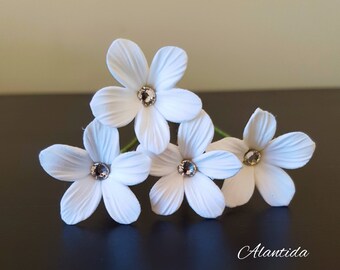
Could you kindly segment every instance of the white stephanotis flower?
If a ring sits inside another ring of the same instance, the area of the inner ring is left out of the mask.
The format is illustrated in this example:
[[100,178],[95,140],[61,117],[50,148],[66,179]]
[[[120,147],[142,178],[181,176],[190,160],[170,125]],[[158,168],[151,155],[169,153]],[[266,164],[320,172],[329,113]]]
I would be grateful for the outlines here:
[[208,147],[208,151],[223,150],[229,151],[233,153],[243,162],[244,166],[237,175],[224,181],[222,189],[227,207],[234,207],[242,205],[248,202],[254,192],[255,184],[266,202],[272,206],[287,206],[293,197],[295,192],[295,186],[289,175],[280,168],[289,169],[295,169],[304,166],[311,158],[315,149],[315,143],[305,133],[299,132],[293,132],[285,134],[273,139],[276,129],[276,122],[275,118],[271,113],[262,110],[258,107],[249,120],[243,132],[243,140],[231,137],[228,137],[213,143]]
[[201,109],[202,105],[200,98],[192,92],[183,89],[175,88],[175,86],[182,77],[186,69],[187,63],[187,55],[184,50],[179,48],[170,46],[161,48],[156,54],[149,69],[147,61],[143,53],[137,44],[129,40],[123,39],[118,39],[113,42],[108,51],[107,56],[107,65],[112,75],[123,87],[112,86],[101,89],[94,96],[90,104],[93,115],[102,123],[114,127],[121,127],[127,125],[135,118],[134,129],[139,142],[143,145],[143,148],[156,154],[163,152],[167,146],[170,140],[170,132],[167,120],[172,122],[179,123],[190,120],[197,116]]
[[[211,179],[222,179],[230,177],[236,174],[243,165],[234,154],[228,152],[219,150],[206,153],[204,152],[213,139],[214,129],[211,119],[203,110],[194,120],[180,124],[178,134],[178,146],[170,143],[165,151],[159,155],[146,152],[152,160],[150,175],[161,177],[152,188],[150,192],[150,198],[153,211],[158,214],[165,215],[169,215],[175,212],[181,205],[185,194],[189,204],[194,211],[199,215],[206,218],[214,218],[220,216],[225,208],[224,198],[220,189]],[[141,145],[138,150],[144,151]]]
[[86,127],[83,138],[85,149],[59,144],[53,145],[41,151],[39,157],[41,165],[47,173],[58,180],[69,181],[74,181],[63,196],[60,204],[61,208],[61,216],[65,223],[70,224],[75,224],[88,218],[95,210],[103,197],[104,203],[107,210],[111,217],[117,222],[123,224],[129,224],[137,220],[141,211],[140,205],[136,197],[128,186],[138,184],[144,181],[147,177],[149,173],[151,164],[150,160],[145,154],[134,151],[120,154],[118,130],[101,124],[95,119]]

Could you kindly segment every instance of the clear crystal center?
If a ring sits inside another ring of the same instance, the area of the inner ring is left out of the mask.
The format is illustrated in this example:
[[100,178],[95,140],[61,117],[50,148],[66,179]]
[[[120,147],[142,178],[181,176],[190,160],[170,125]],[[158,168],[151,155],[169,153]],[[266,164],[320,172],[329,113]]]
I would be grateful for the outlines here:
[[260,151],[255,150],[251,149],[245,153],[243,163],[248,166],[253,166],[259,163],[261,159],[261,155]]
[[190,160],[182,160],[180,164],[178,166],[178,170],[179,174],[191,177],[192,176],[194,176],[197,171],[197,167],[195,163]]
[[154,104],[156,100],[156,94],[155,90],[148,86],[144,86],[138,91],[137,96],[138,98],[142,103],[145,107],[147,107]]
[[110,169],[108,165],[104,163],[94,163],[91,168],[90,174],[97,180],[103,180],[107,179],[110,173]]

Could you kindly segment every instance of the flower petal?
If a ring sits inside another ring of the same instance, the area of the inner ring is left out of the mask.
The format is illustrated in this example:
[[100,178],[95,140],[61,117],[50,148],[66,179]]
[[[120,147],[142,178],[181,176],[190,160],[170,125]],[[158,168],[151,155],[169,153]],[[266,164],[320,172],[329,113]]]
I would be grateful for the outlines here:
[[150,171],[151,163],[150,158],[141,152],[133,151],[121,154],[114,159],[111,168],[111,174],[109,176],[125,185],[135,185],[140,183],[144,181],[148,176]]
[[170,132],[168,124],[164,118],[157,110],[154,106],[150,106],[152,107],[144,108],[139,111],[135,120],[135,132],[138,139],[144,149],[151,152],[155,154],[159,154],[164,151],[169,143],[170,139]]
[[118,129],[107,126],[102,125],[98,120],[94,120],[85,128],[83,140],[85,148],[94,162],[103,162],[107,164],[112,164],[115,157],[119,155],[119,138]]
[[66,145],[56,144],[47,148],[40,152],[39,157],[40,163],[44,170],[51,176],[57,179],[67,181],[74,181],[83,178],[88,175],[89,175],[91,167],[93,163],[87,152],[85,150],[75,147]]
[[214,135],[214,129],[213,124],[208,114],[202,109],[197,117],[190,121],[181,123],[179,127],[178,136],[178,141],[179,149],[183,157],[189,159],[193,158],[203,153],[211,142]]
[[222,150],[230,152],[236,155],[241,162],[243,161],[245,153],[249,150],[249,148],[245,143],[244,141],[237,138],[231,137],[227,137],[212,143],[207,147],[207,151],[218,150]]
[[177,146],[171,143],[169,143],[167,149],[166,147],[165,151],[158,155],[156,155],[150,152],[143,150],[142,146],[140,145],[138,146],[137,151],[141,151],[147,154],[152,161],[150,174],[154,176],[162,176],[167,175],[175,171],[182,160],[182,157]]
[[254,172],[254,167],[248,166],[244,166],[236,175],[230,178],[225,180],[222,187],[222,191],[224,195],[226,206],[231,208],[233,207],[240,206],[248,202],[253,194],[255,185]]
[[129,224],[137,220],[141,212],[141,208],[139,203],[134,193],[129,188],[110,177],[102,182],[102,190],[104,202],[106,208],[111,217],[117,222],[123,224]]
[[119,87],[106,87],[96,92],[90,103],[90,106],[93,114],[102,124],[111,126],[112,127],[121,127],[126,125],[130,123],[134,118],[136,116],[142,105],[138,99],[136,92],[132,91],[132,90]]
[[75,224],[84,220],[91,216],[98,206],[102,196],[101,187],[101,182],[94,180],[92,176],[87,176],[85,178],[75,182],[70,186],[63,196],[60,204],[61,208],[61,216],[64,222],[70,225]]
[[152,209],[156,214],[165,215],[170,215],[177,211],[182,203],[184,196],[184,189],[183,176],[176,171],[168,175],[164,176],[158,180],[152,188],[150,192],[150,198]]
[[244,130],[243,136],[244,142],[250,147],[248,148],[254,149],[259,151],[264,149],[264,148],[274,136],[276,129],[276,122],[275,118],[270,112],[264,111],[259,108],[257,108],[249,120]]
[[191,120],[198,115],[202,108],[202,103],[200,98],[194,93],[187,90],[181,89],[172,89],[168,91],[157,92],[157,101],[155,104],[156,107],[163,116],[169,121],[173,122],[178,123]]
[[310,160],[314,152],[315,148],[315,143],[311,140],[309,136],[304,133],[300,132],[291,132],[278,137],[271,141],[265,149],[263,155],[263,161],[269,164],[283,168],[288,169],[294,169],[302,167]]
[[183,76],[186,69],[187,63],[188,58],[186,53],[183,49],[176,47],[168,46],[160,49],[158,51],[154,57],[150,68],[150,72],[148,80],[148,84],[155,88],[157,91],[169,89],[173,88],[177,83]]
[[295,186],[292,180],[288,174],[280,168],[261,162],[255,168],[255,181],[256,185],[265,201],[272,206],[287,206],[290,202],[294,195],[295,191]]
[[132,89],[136,91],[146,84],[148,76],[149,70],[147,61],[142,51],[137,44],[129,40],[123,39],[116,39],[111,45],[108,51],[106,61],[107,59],[107,65],[111,73],[116,80],[124,86],[128,88]]
[[225,206],[224,198],[222,192],[214,182],[206,176],[199,172],[198,172],[192,177],[184,177],[184,184],[185,194],[187,198],[189,204],[196,213],[201,216],[205,218],[215,218],[219,216],[223,213]]
[[197,166],[198,170],[205,175],[213,179],[221,179],[228,178],[235,175],[242,167],[242,164],[237,157],[233,154],[229,152],[223,151],[211,151],[203,154],[193,159],[193,161]]

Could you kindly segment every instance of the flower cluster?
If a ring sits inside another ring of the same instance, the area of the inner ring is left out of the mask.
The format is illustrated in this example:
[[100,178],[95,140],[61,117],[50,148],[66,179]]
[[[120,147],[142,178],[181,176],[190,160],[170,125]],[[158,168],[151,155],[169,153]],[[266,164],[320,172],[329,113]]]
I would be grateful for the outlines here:
[[[96,209],[102,198],[109,214],[118,223],[129,224],[137,220],[141,211],[140,203],[128,186],[139,184],[146,180],[149,174],[160,178],[151,189],[150,198],[152,209],[155,213],[162,215],[172,215],[181,205],[185,196],[192,209],[199,215],[206,218],[215,218],[223,214],[225,206],[232,207],[242,205],[249,201],[256,185],[266,202],[272,206],[285,206],[289,204],[295,192],[294,181],[280,168],[291,169],[302,167],[310,160],[315,148],[315,143],[303,132],[292,132],[273,139],[276,129],[276,121],[273,115],[260,109],[255,110],[244,130],[243,140],[230,137],[212,143],[214,128],[211,118],[202,108],[200,97],[187,90],[175,87],[182,77],[187,67],[187,56],[184,50],[170,46],[161,48],[156,54],[149,68],[146,58],[138,45],[131,41],[119,38],[113,42],[107,53],[107,65],[112,75],[122,86],[105,87],[95,94],[90,104],[95,119],[85,128],[83,140],[85,150],[71,146],[56,144],[45,149],[39,154],[40,164],[49,175],[60,180],[73,182],[64,195],[61,201],[61,218],[68,224],[75,224],[88,218]],[[135,151],[121,153],[119,147],[119,137],[118,128],[128,124],[134,119],[135,134],[140,144]],[[178,146],[170,143],[170,129],[167,121],[179,123],[178,137]],[[214,178],[224,180],[222,190],[213,182]]]

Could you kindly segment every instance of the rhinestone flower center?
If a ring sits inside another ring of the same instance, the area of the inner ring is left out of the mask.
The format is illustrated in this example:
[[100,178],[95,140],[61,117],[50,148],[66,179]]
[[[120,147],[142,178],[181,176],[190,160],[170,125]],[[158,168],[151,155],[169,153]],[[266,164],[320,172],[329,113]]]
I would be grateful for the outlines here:
[[250,149],[245,153],[243,163],[244,164],[248,166],[253,166],[259,163],[261,159],[261,155],[260,151],[254,150],[255,149]]
[[90,174],[97,180],[103,180],[107,179],[110,173],[110,169],[108,165],[104,163],[94,163],[91,168]]
[[142,103],[145,107],[147,107],[154,104],[156,101],[156,93],[154,89],[148,86],[144,86],[138,91],[137,96],[138,98]]
[[197,167],[195,163],[190,160],[182,160],[180,164],[178,166],[178,170],[179,174],[190,177],[194,176],[197,171]]

